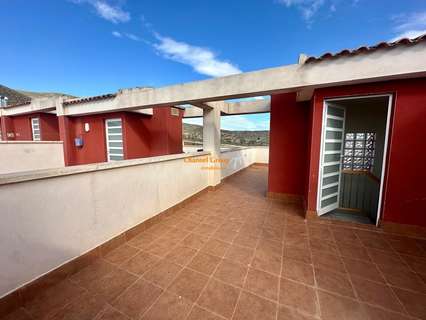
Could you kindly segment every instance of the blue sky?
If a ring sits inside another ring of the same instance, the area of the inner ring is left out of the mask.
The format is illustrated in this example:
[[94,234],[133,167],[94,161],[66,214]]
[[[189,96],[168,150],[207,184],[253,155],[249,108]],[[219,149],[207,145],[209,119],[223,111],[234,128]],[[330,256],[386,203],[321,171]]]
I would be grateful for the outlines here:
[[[55,91],[84,96],[114,92],[121,88],[141,86],[152,86],[156,87],[295,63],[299,54],[317,55],[406,36],[415,36],[426,31],[426,0],[389,1],[377,0],[253,0],[246,1],[228,0],[207,1],[193,0],[174,1],[166,0],[42,0],[0,0],[2,15],[2,43],[0,53],[0,83],[10,87],[36,91]],[[233,117],[223,120],[222,127],[228,129],[240,129],[244,127],[251,130],[268,128],[268,117],[263,115]]]

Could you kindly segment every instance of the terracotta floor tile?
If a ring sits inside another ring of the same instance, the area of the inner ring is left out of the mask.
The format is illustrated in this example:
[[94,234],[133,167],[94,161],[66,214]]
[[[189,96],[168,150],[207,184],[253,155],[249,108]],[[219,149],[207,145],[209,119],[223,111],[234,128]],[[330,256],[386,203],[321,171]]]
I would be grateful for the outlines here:
[[164,257],[175,248],[177,244],[176,241],[171,241],[167,239],[163,238],[159,238],[150,244],[145,250],[145,251],[160,257]]
[[315,268],[315,276],[318,287],[331,292],[353,298],[355,298],[355,294],[349,279],[348,275],[345,273],[336,272],[329,269]]
[[342,243],[352,245],[361,245],[361,242],[354,232],[350,229],[348,228],[334,227],[330,227],[331,230],[336,243]]
[[190,232],[194,230],[200,223],[192,220],[186,219],[182,219],[182,220],[176,227],[181,229],[183,230],[190,231]]
[[398,239],[387,239],[388,243],[392,246],[393,249],[402,254],[405,254],[417,256],[421,256],[425,257],[426,255],[425,251],[421,248],[416,241],[417,240],[402,237]]
[[240,264],[246,265],[246,266],[250,264],[253,258],[254,253],[254,249],[249,249],[251,248],[244,247],[237,245],[231,245],[228,249],[227,253],[225,254],[225,258],[226,258]]
[[278,277],[262,271],[250,268],[244,285],[244,289],[266,298],[277,301],[278,297],[278,291],[279,281],[280,281]]
[[189,264],[188,267],[195,270],[203,273],[207,275],[211,275],[213,273],[217,266],[221,261],[219,257],[208,254],[201,252],[199,252],[193,259]]
[[209,239],[204,245],[201,249],[201,252],[207,253],[222,258],[225,254],[227,250],[230,245],[229,243],[216,239]]
[[188,264],[196,254],[197,250],[193,249],[193,248],[181,246],[176,246],[173,251],[168,254],[165,258],[171,262],[184,266]]
[[3,317],[0,318],[2,320],[33,320],[23,308],[20,308],[16,310]]
[[213,279],[209,281],[207,286],[203,292],[197,303],[202,307],[203,307],[227,318],[229,318],[232,316],[239,294],[239,290],[234,287],[225,284]]
[[308,229],[309,238],[312,239],[323,240],[330,241],[334,241],[334,238],[329,227],[327,226],[309,226]]
[[114,271],[116,267],[109,263],[101,259],[100,259],[70,277],[70,281],[79,285],[87,289],[91,284],[94,280],[101,278]]
[[315,320],[316,318],[310,316],[305,314],[303,314],[294,309],[290,308],[286,306],[280,305],[279,307],[277,320]]
[[189,269],[184,269],[177,277],[172,283],[168,289],[170,291],[191,301],[195,302],[201,293],[201,292],[207,283],[209,278],[207,276]]
[[63,281],[58,284],[51,287],[46,290],[42,291],[36,298],[30,301],[24,306],[26,310],[33,318],[38,319],[42,319],[57,312],[67,304],[78,298],[80,296],[85,292],[82,288],[74,284],[69,281]]
[[295,260],[289,259],[284,259],[283,264],[282,277],[288,278],[297,281],[310,285],[314,285],[314,276],[313,269],[312,265],[303,263]]
[[223,318],[218,315],[211,313],[211,312],[201,308],[199,306],[195,305],[192,310],[190,314],[186,320],[221,320],[225,319]]
[[416,293],[402,289],[394,288],[394,291],[402,303],[409,314],[424,320],[426,319],[426,294]]
[[217,231],[213,233],[211,237],[214,239],[220,240],[224,242],[231,243],[232,243],[238,234],[237,232],[228,230],[217,230]]
[[245,277],[247,273],[247,267],[240,264],[238,264],[226,259],[224,259],[219,265],[215,272],[213,276],[218,279],[224,282],[238,287],[242,287]]
[[354,300],[340,296],[339,296],[319,290],[318,293],[322,319],[325,320],[364,320],[368,318],[361,304]]
[[273,254],[263,250],[256,250],[255,253],[252,263],[252,267],[272,273],[278,275],[280,275],[282,258],[280,254]]
[[193,230],[194,233],[199,234],[205,236],[210,236],[219,228],[216,226],[214,226],[202,223],[198,227]]
[[286,245],[284,248],[284,258],[287,258],[295,260],[306,263],[312,263],[311,254],[311,252],[309,248],[303,249],[299,247],[295,246],[290,246]]
[[250,236],[239,233],[233,241],[234,244],[250,248],[255,248],[257,244],[258,240],[258,237]]
[[367,319],[370,320],[408,320],[410,319],[406,316],[400,313],[392,312],[394,311],[385,310],[382,308],[377,307],[365,304],[364,303],[363,307],[367,315]]
[[270,240],[282,242],[284,238],[284,232],[278,229],[266,228],[267,227],[263,228],[261,235],[261,239],[262,238]]
[[259,297],[247,292],[242,292],[236,308],[235,313],[233,319],[238,320],[275,320],[277,312],[277,304]]
[[398,254],[392,251],[386,251],[377,249],[373,249],[369,248],[367,250],[370,257],[373,262],[379,265],[400,265],[404,263],[402,261]]
[[285,279],[281,279],[279,299],[279,303],[297,310],[298,311],[305,312],[312,315],[316,315],[318,311],[316,294],[314,289],[311,287]]
[[156,237],[160,237],[164,235],[166,233],[172,230],[174,228],[161,224],[155,224],[143,232],[149,233],[155,236]]
[[168,240],[176,243],[180,241],[189,235],[190,233],[189,231],[181,230],[183,229],[173,228],[171,231],[163,235],[162,238],[166,238]]
[[137,248],[125,244],[121,246],[108,253],[104,258],[107,261],[113,264],[119,265],[123,263],[131,258],[136,255],[139,251]]
[[101,313],[95,320],[129,320],[129,318],[121,313],[117,310],[111,307],[108,307],[103,311]]
[[148,281],[153,283],[164,289],[167,288],[176,276],[182,269],[182,266],[172,263],[167,260],[160,260],[157,264],[152,267],[148,272],[144,273],[143,278]]
[[189,247],[195,249],[201,249],[201,248],[207,241],[208,239],[209,238],[204,236],[195,234],[191,234],[182,240],[181,245]]
[[374,281],[380,282],[384,282],[384,280],[376,266],[374,264],[358,260],[351,259],[347,258],[343,258],[343,261],[349,274],[352,276],[356,276],[365,278]]
[[184,320],[188,315],[191,309],[192,303],[188,300],[182,297],[179,297],[172,293],[164,292],[152,307],[146,312],[142,318],[144,320]]
[[131,318],[138,319],[154,302],[160,295],[164,291],[156,286],[142,279],[140,279],[122,294],[114,303],[115,308]]
[[136,276],[125,271],[120,269],[114,271],[101,278],[97,279],[91,283],[89,287],[89,291],[93,293],[102,297],[106,301],[111,303],[117,297],[126,289],[133,283],[135,282],[137,278]]
[[360,300],[367,303],[377,305],[387,309],[400,312],[403,311],[402,307],[398,301],[393,293],[391,288],[384,284],[381,284],[357,277],[353,277],[352,282],[355,289]]
[[310,240],[310,246],[312,250],[313,250],[335,255],[338,255],[339,253],[337,246],[334,242],[328,241],[323,241],[325,240],[320,241],[316,239],[312,240]]
[[318,251],[312,251],[312,258],[313,264],[315,267],[331,269],[331,270],[339,272],[346,272],[346,270],[342,260],[340,256],[336,255],[329,254]]
[[144,232],[134,237],[127,242],[128,245],[133,246],[140,249],[145,249],[155,240],[159,238],[154,235],[149,233]]
[[402,255],[403,260],[407,263],[412,270],[418,273],[422,274],[426,274],[426,258],[419,257],[407,255]]
[[380,265],[379,268],[383,274],[387,282],[392,285],[400,288],[405,289],[416,291],[422,293],[426,293],[426,285],[423,281],[417,274],[413,272],[407,267],[403,267],[391,265]]
[[103,310],[104,310],[107,305],[105,301],[100,296],[92,295],[86,292],[76,299],[72,303],[68,304],[57,312],[51,317],[49,317],[49,320],[63,320],[70,319],[87,320],[91,320]]
[[139,275],[141,275],[150,270],[154,265],[160,261],[160,258],[149,253],[145,252],[141,252],[132,258],[121,266],[121,268],[129,272]]
[[338,243],[337,246],[341,256],[346,257],[353,259],[357,259],[369,262],[371,262],[370,256],[369,256],[367,251],[364,247]]

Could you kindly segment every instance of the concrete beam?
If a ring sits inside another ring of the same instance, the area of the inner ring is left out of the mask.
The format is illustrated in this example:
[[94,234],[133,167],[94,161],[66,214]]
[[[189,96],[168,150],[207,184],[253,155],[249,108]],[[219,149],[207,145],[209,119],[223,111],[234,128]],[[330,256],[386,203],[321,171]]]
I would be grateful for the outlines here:
[[306,64],[297,64],[228,76],[153,89],[141,88],[123,90],[119,92],[115,98],[109,100],[66,106],[65,114],[92,113],[148,108],[156,106],[163,106],[185,104],[194,104],[200,102],[219,101],[234,98],[268,95],[276,93],[291,92],[322,87],[363,83],[396,79],[400,79],[426,76],[426,42],[421,42],[415,45],[409,46],[404,45],[351,56],[340,57]]
[[192,105],[199,108],[203,110],[210,110],[214,107],[208,104],[210,103],[203,102],[201,101],[197,102],[194,102],[190,104]]
[[[250,101],[226,102],[224,101],[220,102],[210,103],[208,104],[220,108],[221,114],[225,116],[228,115],[254,114],[259,113],[265,113],[270,112],[270,99],[264,99],[260,100]],[[197,107],[187,107],[185,109],[184,118],[194,118],[203,116],[203,111]]]
[[22,105],[14,106],[7,106],[2,108],[2,116],[12,116],[21,115],[39,112],[48,112],[55,111],[57,102],[60,98],[54,97],[48,97],[50,98],[45,98],[31,99],[31,103]]

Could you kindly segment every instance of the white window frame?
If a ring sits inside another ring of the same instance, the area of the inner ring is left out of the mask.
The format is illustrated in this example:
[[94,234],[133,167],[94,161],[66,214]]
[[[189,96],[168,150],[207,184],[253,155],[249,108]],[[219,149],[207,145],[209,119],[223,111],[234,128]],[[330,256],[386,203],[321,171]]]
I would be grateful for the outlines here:
[[[38,117],[34,117],[32,118],[31,119],[31,123],[32,137],[33,141],[41,141],[41,135],[40,118]],[[38,130],[38,133],[35,133],[36,130]],[[36,125],[39,128],[35,128]]]
[[[105,122],[106,145],[107,151],[107,161],[120,161],[120,160],[112,159],[111,160],[111,156],[121,156],[123,161],[124,159],[124,151],[123,130],[123,123],[121,118],[112,118],[110,119],[106,119]],[[121,139],[122,147],[110,147],[110,142],[119,142],[117,141],[111,141],[109,140],[109,136],[118,136],[121,135]],[[121,129],[121,133],[108,133],[108,129],[116,129],[114,128],[119,128]],[[119,121],[121,125],[119,126],[109,126],[110,121],[111,122],[117,122],[115,121]],[[112,154],[109,152],[112,150],[119,150],[123,151],[119,154],[116,153]]]

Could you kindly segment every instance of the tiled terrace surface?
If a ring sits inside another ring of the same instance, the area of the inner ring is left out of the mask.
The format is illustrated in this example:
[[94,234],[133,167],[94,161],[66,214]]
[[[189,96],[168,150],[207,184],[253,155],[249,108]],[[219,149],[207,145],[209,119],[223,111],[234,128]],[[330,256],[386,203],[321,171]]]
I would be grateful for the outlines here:
[[267,172],[265,168],[252,167],[228,179],[217,191],[206,193],[177,212],[58,285],[49,289],[6,319],[76,319],[80,320],[135,319],[205,320],[228,319],[288,320],[331,319],[341,320],[358,319],[363,320],[426,319],[426,241],[382,234],[369,226],[361,228],[345,223],[317,220],[304,222],[300,206],[265,199]]

